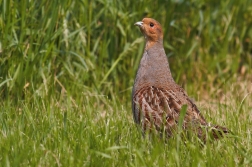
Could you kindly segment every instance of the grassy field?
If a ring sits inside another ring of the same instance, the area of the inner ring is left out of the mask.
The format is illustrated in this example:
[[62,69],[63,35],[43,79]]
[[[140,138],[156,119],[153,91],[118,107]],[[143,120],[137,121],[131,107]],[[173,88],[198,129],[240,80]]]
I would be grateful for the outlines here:
[[[0,5],[0,147],[0,166],[129,166],[235,166],[250,166],[252,162],[252,69],[252,0],[228,0],[224,1],[210,0],[182,0],[134,1],[99,0],[95,1],[79,0],[32,1],[24,0],[1,0]],[[144,139],[134,123],[131,108],[131,91],[135,75],[144,48],[144,38],[134,23],[140,20],[144,17],[153,17],[162,24],[164,31],[164,45],[170,64],[173,76],[177,83],[182,86],[195,101],[208,121],[228,127],[234,133],[231,137],[213,142],[209,142],[203,147],[194,136],[182,141],[178,135],[166,141],[154,137],[152,140]]]

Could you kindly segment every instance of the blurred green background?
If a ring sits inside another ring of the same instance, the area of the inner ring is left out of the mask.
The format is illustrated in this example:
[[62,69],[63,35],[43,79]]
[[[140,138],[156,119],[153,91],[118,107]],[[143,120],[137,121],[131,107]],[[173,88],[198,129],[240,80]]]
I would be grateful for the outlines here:
[[[186,89],[189,95],[197,100],[213,98],[219,99],[226,93],[231,93],[226,103],[231,99],[235,101],[232,106],[224,105],[229,108],[213,108],[207,109],[218,115],[229,112],[226,117],[216,117],[212,120],[229,125],[229,128],[241,133],[247,129],[252,119],[240,123],[240,117],[248,119],[252,106],[244,100],[251,95],[244,96],[239,90],[245,87],[249,89],[250,85],[244,86],[243,82],[251,82],[252,53],[252,0],[159,0],[155,1],[145,0],[134,1],[100,0],[0,0],[0,92],[1,102],[0,127],[1,131],[0,140],[0,161],[3,166],[29,165],[34,166],[69,166],[74,165],[101,166],[148,166],[148,164],[166,166],[165,159],[170,156],[171,165],[201,165],[205,163],[209,166],[215,166],[215,163],[229,166],[246,165],[251,162],[251,151],[243,151],[249,147],[251,134],[244,134],[244,147],[238,144],[234,149],[231,142],[216,150],[211,145],[204,150],[198,147],[190,152],[191,147],[184,146],[188,154],[174,151],[169,154],[162,154],[163,160],[156,162],[143,145],[139,148],[141,136],[134,126],[131,110],[131,91],[136,71],[144,49],[144,39],[141,33],[134,23],[141,20],[145,17],[150,17],[159,21],[164,29],[164,47],[168,56],[172,74],[177,83]],[[104,149],[117,150],[113,154],[103,153]],[[209,155],[214,149],[216,154],[222,152],[218,158]],[[156,156],[162,147],[155,145],[150,147],[157,151]],[[232,114],[229,110],[239,111],[239,115]],[[187,161],[188,156],[194,159],[193,163]],[[223,153],[221,148],[231,147]],[[227,157],[227,162],[223,161],[222,156]],[[147,157],[147,161],[142,161],[143,157]],[[118,136],[119,132],[126,136]],[[111,161],[102,161],[109,158]],[[181,161],[175,158],[179,156]],[[170,150],[168,145],[165,149]]]

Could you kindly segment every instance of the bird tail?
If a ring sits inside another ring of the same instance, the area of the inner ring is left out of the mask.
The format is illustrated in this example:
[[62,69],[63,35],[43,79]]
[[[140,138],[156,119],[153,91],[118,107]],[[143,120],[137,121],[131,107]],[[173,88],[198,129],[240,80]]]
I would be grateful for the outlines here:
[[225,127],[220,126],[216,125],[211,125],[209,129],[209,130],[211,134],[214,139],[219,139],[230,133],[230,131]]
[[208,124],[209,125],[201,126],[198,130],[198,136],[205,144],[208,139],[213,140],[217,140],[222,138],[232,132],[226,128],[221,126]]

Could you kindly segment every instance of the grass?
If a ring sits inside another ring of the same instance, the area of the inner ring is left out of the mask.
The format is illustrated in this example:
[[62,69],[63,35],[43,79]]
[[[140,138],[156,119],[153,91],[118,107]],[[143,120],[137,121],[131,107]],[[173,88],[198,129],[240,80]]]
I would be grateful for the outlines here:
[[[76,1],[72,0],[52,1],[2,0],[0,4],[0,98],[0,166],[248,166],[252,163],[251,116],[252,109],[251,98],[251,68],[252,64],[251,51],[252,2],[248,0],[239,1],[231,0],[224,1],[184,0],[124,2],[102,0],[96,1]],[[209,143],[202,147],[194,137],[185,141],[176,136],[165,142],[155,137],[151,140],[142,138],[141,134],[135,126],[131,112],[131,90],[144,45],[144,40],[138,29],[133,24],[140,20],[145,16],[156,18],[164,27],[164,45],[175,80],[186,89],[189,95],[194,98],[206,119],[213,123],[224,125],[233,131],[233,137]]]
[[[18,105],[8,102],[3,103],[1,109],[1,138],[0,142],[1,148],[1,162],[2,166],[105,166],[217,166],[249,166],[252,160],[251,157],[252,150],[251,145],[251,103],[246,98],[240,110],[238,109],[242,103],[237,103],[230,105],[219,104],[218,111],[214,115],[206,106],[203,114],[214,123],[218,123],[227,126],[234,132],[235,136],[211,143],[207,143],[206,147],[202,147],[192,140],[185,141],[185,143],[175,137],[165,142],[158,140],[143,139],[133,122],[130,107],[115,102],[104,97],[92,96],[82,96],[81,103],[75,104],[70,97],[65,97],[64,102],[59,99],[52,99],[48,100],[37,97],[35,102],[20,101]],[[224,118],[220,116],[224,114]]]

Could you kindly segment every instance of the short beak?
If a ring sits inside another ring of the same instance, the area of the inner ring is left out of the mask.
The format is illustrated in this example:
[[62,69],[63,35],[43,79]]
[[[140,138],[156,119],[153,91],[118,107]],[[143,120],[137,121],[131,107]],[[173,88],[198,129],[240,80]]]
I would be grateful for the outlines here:
[[143,22],[141,21],[137,22],[133,25],[141,27],[143,26]]

